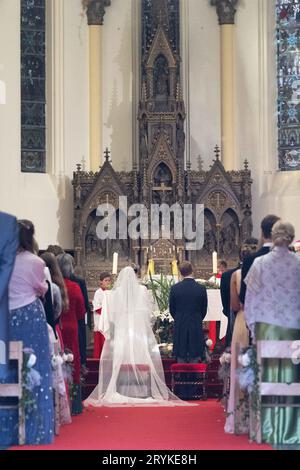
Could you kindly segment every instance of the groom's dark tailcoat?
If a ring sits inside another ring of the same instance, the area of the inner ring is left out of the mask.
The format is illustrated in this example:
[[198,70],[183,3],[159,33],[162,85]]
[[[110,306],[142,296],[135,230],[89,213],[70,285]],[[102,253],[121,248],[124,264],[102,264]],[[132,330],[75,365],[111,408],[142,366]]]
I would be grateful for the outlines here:
[[8,335],[9,312],[8,301],[8,286],[14,265],[16,253],[19,246],[19,232],[16,218],[6,213],[0,212],[0,349],[0,380],[4,379],[7,371]]
[[205,286],[200,285],[193,278],[187,278],[182,281],[172,286],[170,291],[169,304],[170,313],[174,319],[174,328],[173,353],[175,357],[188,358],[204,357],[204,350],[205,346],[202,326],[202,322],[207,312],[207,294]]

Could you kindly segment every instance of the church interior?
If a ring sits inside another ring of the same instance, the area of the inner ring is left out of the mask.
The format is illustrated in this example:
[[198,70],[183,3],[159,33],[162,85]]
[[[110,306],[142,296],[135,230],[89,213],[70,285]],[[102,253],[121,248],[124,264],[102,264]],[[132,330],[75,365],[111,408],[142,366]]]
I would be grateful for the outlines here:
[[[151,259],[156,273],[172,274],[172,262],[191,261],[196,277],[208,280],[215,272],[212,263],[213,252],[227,263],[229,269],[238,264],[241,245],[247,239],[261,236],[261,220],[268,214],[275,214],[295,227],[295,239],[300,239],[300,220],[297,208],[300,204],[300,0],[145,0],[1,0],[0,5],[0,148],[1,162],[0,207],[2,211],[33,222],[40,252],[44,253],[50,245],[57,245],[75,258],[77,274],[85,278],[90,302],[98,285],[100,271],[112,272],[114,253],[118,253],[118,271],[132,263],[140,267],[142,275],[146,275]],[[116,210],[118,223],[127,216],[120,205],[120,197],[126,196],[128,205],[143,204],[148,210],[154,204],[204,205],[204,239],[201,248],[189,252],[185,235],[174,237],[175,214],[172,220],[170,238],[101,240],[97,235],[98,205],[110,205]],[[193,430],[199,417],[214,423],[206,448],[215,449],[217,435],[224,449],[249,449],[248,440],[226,435],[218,429],[219,411],[209,400],[195,415]],[[152,439],[134,434],[139,449],[147,442],[148,448],[172,448],[175,431],[166,439],[161,431]],[[75,417],[72,437],[63,433],[64,439],[56,448],[75,448],[81,438],[81,426]],[[189,421],[183,411],[179,410],[184,424],[177,445],[187,449],[197,445],[188,433]],[[141,412],[154,428],[161,418],[172,421],[171,409],[156,410],[151,418],[146,409]],[[111,432],[118,432],[115,423],[119,418],[121,427],[128,426],[128,411],[110,410]],[[97,383],[98,362],[89,361],[93,381],[88,384],[86,396]],[[212,371],[211,396],[215,398],[221,393],[216,369]],[[121,447],[104,436],[100,449]],[[124,449],[134,448],[127,436],[122,444]],[[98,448],[96,441],[91,441],[85,448]],[[134,419],[139,422],[138,410],[133,409]],[[165,357],[164,366],[172,367]],[[87,414],[81,418],[89,423]]]
[[[217,2],[190,0],[152,2],[133,0],[96,1],[94,11],[80,0],[57,0],[33,2],[10,0],[1,3],[1,61],[0,66],[1,100],[1,149],[2,161],[0,194],[2,210],[34,221],[41,251],[51,244],[57,244],[76,255],[81,251],[83,269],[88,269],[90,252],[93,248],[94,212],[97,202],[109,200],[113,205],[118,194],[127,195],[131,202],[198,202],[204,203],[206,232],[203,250],[192,258],[201,273],[209,273],[208,255],[215,249],[233,265],[237,257],[237,248],[246,235],[259,236],[259,224],[265,214],[274,213],[293,223],[299,234],[300,227],[296,208],[300,198],[299,165],[298,77],[296,67],[288,84],[281,77],[292,58],[278,48],[278,29],[275,0],[241,0],[225,13]],[[120,255],[144,266],[151,243],[136,246],[119,246]],[[165,247],[156,239],[158,267],[174,244],[171,240]],[[175,247],[180,257],[185,255],[184,240],[177,240]],[[108,256],[99,249],[99,261]],[[104,155],[107,147],[109,158]]]

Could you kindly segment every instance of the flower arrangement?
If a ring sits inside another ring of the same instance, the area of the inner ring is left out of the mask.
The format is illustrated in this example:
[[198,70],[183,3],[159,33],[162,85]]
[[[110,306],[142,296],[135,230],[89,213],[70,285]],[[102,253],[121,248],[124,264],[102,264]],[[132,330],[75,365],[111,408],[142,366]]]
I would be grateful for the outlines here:
[[[246,423],[249,418],[249,397],[251,402],[251,407],[254,416],[258,417],[260,413],[260,396],[258,379],[259,375],[259,368],[256,357],[256,350],[254,346],[247,347],[249,348],[244,348],[238,356],[238,360],[239,366],[236,371],[237,380],[238,380],[240,388],[245,392],[245,396],[238,401],[237,410],[243,410],[244,420]],[[250,437],[253,441],[258,430],[257,428],[259,421],[258,419],[250,428],[251,433]]]
[[168,357],[172,357],[173,347],[173,343],[159,343],[160,352],[165,356]]
[[63,370],[63,374],[64,378],[69,385],[73,385],[73,374],[74,368],[73,364],[74,358],[73,352],[66,348],[64,352],[61,356],[63,362],[62,366]]
[[236,371],[239,384],[241,389],[246,391],[250,393],[254,392],[257,381],[258,373],[258,367],[256,359],[256,351],[253,347],[249,347],[242,350],[238,357],[238,362],[240,366]]
[[220,380],[222,380],[224,382],[226,381],[230,374],[231,354],[228,350],[227,350],[223,352],[219,359],[220,365],[218,372],[218,376]]
[[34,368],[37,358],[34,352],[31,348],[24,348],[23,351],[22,381],[22,397],[20,401],[20,406],[24,408],[28,411],[31,409],[36,409],[36,401],[33,395],[34,388],[40,386],[41,382],[41,376],[39,372]]
[[171,356],[173,336],[173,319],[169,311],[169,296],[171,287],[176,283],[174,277],[168,277],[161,274],[159,278],[153,278],[150,274],[150,278],[147,283],[147,287],[152,293],[157,309],[153,313],[154,322],[153,329],[157,342],[163,344],[172,345],[168,348],[161,346],[163,352]]
[[213,343],[213,342],[210,338],[206,338],[205,345],[205,361],[206,363],[210,363],[211,361],[212,352],[211,349],[210,349]]
[[200,278],[201,279],[196,279],[196,283],[197,282],[205,286],[207,290],[208,289],[220,289],[220,282],[216,282],[219,280],[215,278],[215,280],[207,280]]

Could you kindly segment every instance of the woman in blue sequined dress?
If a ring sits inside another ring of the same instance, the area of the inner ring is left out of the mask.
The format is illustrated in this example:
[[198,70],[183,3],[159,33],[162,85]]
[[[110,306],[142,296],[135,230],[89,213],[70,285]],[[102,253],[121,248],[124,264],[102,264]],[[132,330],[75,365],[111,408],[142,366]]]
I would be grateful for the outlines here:
[[[32,397],[34,401],[34,406],[25,406],[25,444],[47,444],[53,442],[54,432],[54,420],[52,378],[48,331],[44,309],[41,299],[48,289],[44,271],[45,265],[44,261],[34,254],[34,226],[30,221],[24,220],[19,222],[20,245],[9,286],[9,307],[10,311],[9,336],[10,341],[23,341],[23,347],[32,349],[37,358],[34,368],[41,375],[41,383],[32,390]],[[0,446],[8,446],[18,444],[18,409],[0,409]],[[16,370],[11,370],[5,382],[9,383],[16,378]]]

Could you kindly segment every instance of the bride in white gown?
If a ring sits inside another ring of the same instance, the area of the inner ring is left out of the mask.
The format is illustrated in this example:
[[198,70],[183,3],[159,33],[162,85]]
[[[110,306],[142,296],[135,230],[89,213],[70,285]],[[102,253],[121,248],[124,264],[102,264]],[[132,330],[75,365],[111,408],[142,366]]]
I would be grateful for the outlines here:
[[153,308],[152,298],[146,287],[139,284],[134,271],[132,267],[125,267],[120,273],[113,289],[105,292],[100,323],[101,331],[106,338],[99,365],[99,380],[98,385],[84,403],[85,406],[110,406],[148,404],[167,406],[182,405],[188,405],[173,394],[166,386],[159,348],[151,327],[151,315]]

